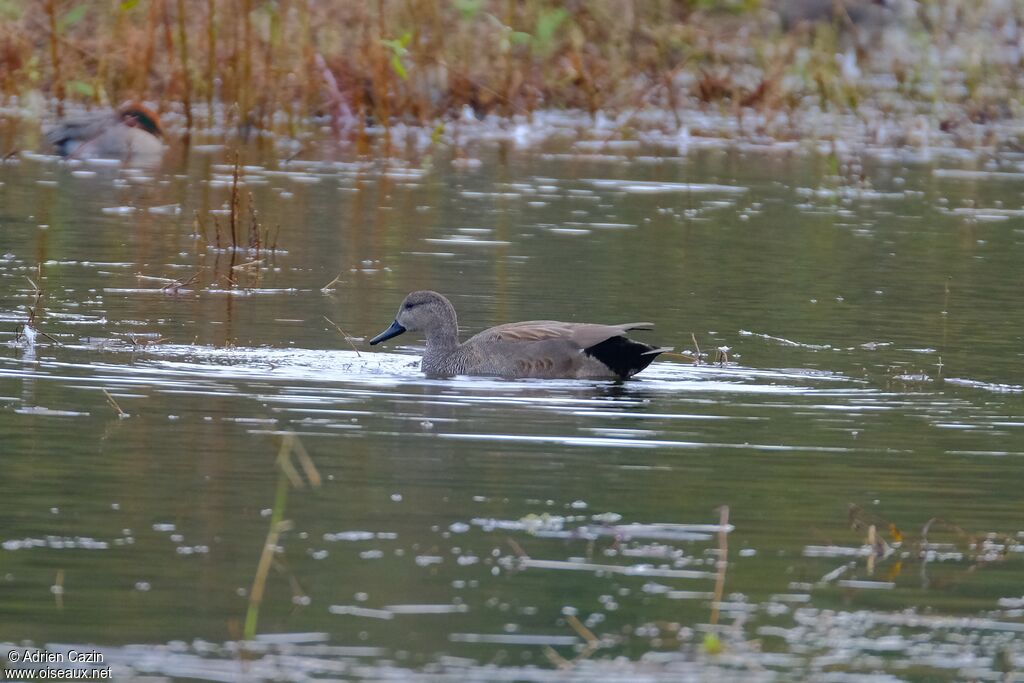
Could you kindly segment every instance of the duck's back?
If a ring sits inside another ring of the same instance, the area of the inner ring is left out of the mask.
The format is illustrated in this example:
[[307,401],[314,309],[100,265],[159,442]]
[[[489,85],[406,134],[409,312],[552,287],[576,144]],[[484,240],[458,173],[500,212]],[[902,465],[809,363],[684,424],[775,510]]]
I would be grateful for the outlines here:
[[45,136],[48,142],[54,146],[61,155],[66,156],[73,155],[81,145],[97,138],[103,134],[105,130],[112,126],[117,125],[118,121],[116,117],[109,113],[88,114],[66,119],[59,122],[45,131]]
[[116,114],[102,113],[81,116],[63,120],[46,131],[46,138],[62,156],[70,156],[82,158],[104,158],[148,157],[161,155],[164,145],[157,137],[140,127],[126,125]]
[[635,323],[608,325],[541,320],[506,324],[485,330],[466,341],[460,348],[467,374],[483,374],[507,377],[624,379],[647,367],[660,350],[652,346],[628,339],[625,334],[630,330],[651,328],[651,323]]

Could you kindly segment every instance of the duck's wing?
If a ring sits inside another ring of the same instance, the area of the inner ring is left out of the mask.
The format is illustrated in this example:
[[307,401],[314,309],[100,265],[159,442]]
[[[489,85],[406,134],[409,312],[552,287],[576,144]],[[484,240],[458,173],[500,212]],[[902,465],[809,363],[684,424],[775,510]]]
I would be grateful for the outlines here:
[[529,343],[553,340],[568,342],[581,350],[589,348],[614,337],[625,336],[628,331],[638,329],[652,329],[654,324],[647,322],[640,322],[610,325],[582,323],[571,323],[547,320],[538,320],[506,324],[487,329],[471,338],[467,343],[481,343],[490,344],[502,342],[511,343]]
[[87,114],[62,120],[44,131],[45,136],[49,143],[62,150],[70,143],[84,143],[103,133],[106,128],[117,123],[117,118],[109,113],[101,113],[97,114]]
[[628,331],[636,329],[650,329],[654,325],[645,322],[608,325],[576,323],[543,320],[508,324],[488,329],[468,340],[464,346],[470,349],[488,362],[510,367],[509,371],[498,373],[529,377],[613,377],[626,378],[647,367],[658,354],[666,350],[629,339],[626,335]]

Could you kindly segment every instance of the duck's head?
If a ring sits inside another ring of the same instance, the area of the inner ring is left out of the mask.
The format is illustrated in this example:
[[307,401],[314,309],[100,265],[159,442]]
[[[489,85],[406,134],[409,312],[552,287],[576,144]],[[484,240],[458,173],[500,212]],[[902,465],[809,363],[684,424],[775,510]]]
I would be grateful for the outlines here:
[[371,340],[369,344],[374,345],[397,336],[407,331],[424,331],[428,333],[443,326],[452,325],[457,329],[456,315],[452,304],[442,295],[433,291],[423,290],[410,293],[402,303],[391,326]]
[[140,128],[157,137],[163,137],[163,128],[159,116],[155,111],[140,103],[136,102],[124,104],[119,110],[118,113],[122,123],[128,126]]

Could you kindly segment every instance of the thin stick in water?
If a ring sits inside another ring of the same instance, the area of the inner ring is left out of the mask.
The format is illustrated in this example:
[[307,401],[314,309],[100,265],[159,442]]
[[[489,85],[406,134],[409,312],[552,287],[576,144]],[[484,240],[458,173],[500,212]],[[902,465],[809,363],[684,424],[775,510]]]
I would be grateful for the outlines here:
[[333,291],[332,287],[341,281],[342,275],[340,272],[335,278],[320,289],[321,292],[326,293]]
[[107,399],[110,404],[118,413],[118,417],[122,419],[130,417],[130,415],[123,410],[116,401],[110,393],[104,388],[102,390]]
[[333,326],[343,336],[353,349],[356,353],[358,357],[362,357],[359,351],[351,337],[346,333],[335,323],[331,320],[324,314],[324,319]]

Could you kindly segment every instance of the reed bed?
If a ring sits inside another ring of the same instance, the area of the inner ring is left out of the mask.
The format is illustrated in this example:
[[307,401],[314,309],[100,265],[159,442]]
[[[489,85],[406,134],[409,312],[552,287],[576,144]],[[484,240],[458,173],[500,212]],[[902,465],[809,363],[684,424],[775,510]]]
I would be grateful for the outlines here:
[[[786,0],[681,0],[557,2],[550,0],[377,0],[370,2],[314,2],[299,0],[48,0],[36,3],[0,2],[0,92],[6,101],[38,92],[51,99],[58,116],[67,102],[100,106],[138,99],[156,101],[163,110],[180,112],[186,135],[198,124],[246,136],[265,129],[292,135],[312,117],[326,117],[339,135],[355,135],[366,126],[432,122],[472,112],[475,116],[527,114],[540,108],[573,108],[596,114],[655,107],[671,111],[682,126],[681,108],[711,106],[781,111],[807,105],[853,110],[873,94],[872,73],[895,79],[900,96],[925,103],[955,102],[972,122],[1011,116],[1018,108],[1017,75],[1022,58],[1013,37],[1024,22],[1024,8],[1018,3],[971,3],[964,0],[933,0],[871,20],[878,3],[849,0],[839,3]],[[885,28],[898,25],[903,33],[903,47],[885,46]],[[819,5],[825,9],[815,14],[805,8]]]

